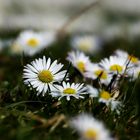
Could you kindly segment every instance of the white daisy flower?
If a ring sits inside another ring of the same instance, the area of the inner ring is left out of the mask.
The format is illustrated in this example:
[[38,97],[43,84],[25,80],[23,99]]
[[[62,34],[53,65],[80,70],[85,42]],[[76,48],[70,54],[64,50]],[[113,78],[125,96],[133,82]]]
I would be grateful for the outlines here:
[[101,83],[105,83],[103,84],[108,85],[109,84],[111,79],[111,75],[109,75],[105,69],[101,68],[98,64],[91,63],[87,65],[86,72],[84,74],[85,77],[95,80],[95,79],[99,78]]
[[96,36],[92,35],[88,35],[86,36],[74,36],[71,41],[71,45],[74,49],[82,51],[86,53],[92,53],[92,54],[96,52],[100,49],[100,44],[102,43],[99,42],[99,38]]
[[111,93],[107,92],[109,91],[101,90],[99,93],[99,102],[105,103],[109,108],[110,106],[111,111],[116,111],[119,115],[120,110],[119,110],[121,106],[121,102],[116,100],[115,97],[112,97]]
[[106,103],[104,104],[109,105],[112,99],[111,95],[108,91],[102,90],[101,90],[99,94],[99,102]]
[[132,55],[130,55],[126,52],[122,50],[116,50],[115,53],[116,56],[121,57],[129,61],[127,62],[134,65],[135,65],[139,63],[139,59],[136,57]]
[[24,55],[29,55],[31,56],[37,53],[43,49],[48,45],[51,43],[52,43],[53,40],[51,36],[47,36],[49,37],[47,38],[44,33],[38,33],[31,31],[23,31],[25,32],[21,32],[19,36],[15,41],[12,46],[12,48],[11,48],[13,52],[17,53],[21,53],[23,52],[26,54]]
[[110,56],[109,59],[106,58],[101,61],[100,63],[101,67],[102,67],[107,71],[112,74],[123,74],[124,73],[126,69],[127,61],[125,58],[114,56]]
[[83,72],[87,71],[86,70],[86,66],[90,63],[91,63],[88,56],[87,57],[84,53],[80,52],[76,51],[78,52],[75,52],[73,51],[69,53],[67,59],[67,60],[71,62],[74,67],[77,68],[83,75]]
[[100,92],[95,88],[90,85],[87,85],[87,93],[89,93],[90,97],[99,97],[99,102],[105,103],[105,104],[111,108],[111,111],[116,111],[119,115],[119,107],[121,106],[121,102],[116,100],[112,97],[111,98],[111,93],[107,92],[108,91],[101,90]]
[[81,114],[71,120],[70,123],[71,127],[72,127],[77,130],[77,131],[80,135],[82,139],[87,140],[112,140],[114,139],[110,137],[110,134],[108,130],[104,127],[103,123],[95,119],[95,118],[88,114]]
[[91,97],[98,97],[99,95],[99,93],[97,89],[90,85],[85,86],[87,87],[87,92],[90,96]]
[[57,60],[55,60],[51,65],[51,60],[49,57],[46,61],[46,59],[44,55],[42,60],[41,58],[37,59],[36,59],[29,64],[26,65],[23,71],[24,71],[23,75],[24,81],[24,83],[28,85],[29,86],[31,86],[37,90],[38,94],[42,93],[43,95],[47,92],[49,88],[52,89],[54,84],[54,82],[61,82],[65,76],[66,72],[66,70],[60,71],[63,66],[61,63],[57,64]]
[[74,97],[78,99],[81,98],[85,98],[81,95],[88,93],[86,91],[86,87],[84,87],[84,84],[78,84],[80,83],[75,84],[75,83],[70,84],[70,83],[63,82],[62,85],[63,86],[57,85],[55,85],[55,87],[56,89],[51,90],[51,94],[53,97],[57,97],[58,95],[59,99],[59,101],[62,97],[66,97],[66,98],[69,102],[70,98],[70,97]]

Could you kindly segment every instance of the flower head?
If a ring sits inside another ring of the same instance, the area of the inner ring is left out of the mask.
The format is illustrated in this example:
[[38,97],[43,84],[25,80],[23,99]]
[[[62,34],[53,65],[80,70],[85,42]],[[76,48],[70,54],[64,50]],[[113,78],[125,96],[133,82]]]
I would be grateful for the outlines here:
[[24,83],[30,86],[31,86],[37,90],[38,94],[43,93],[43,95],[47,92],[49,88],[53,88],[54,82],[58,82],[62,81],[65,76],[66,72],[65,70],[59,72],[63,66],[61,63],[57,64],[57,60],[55,60],[51,65],[51,60],[49,57],[46,61],[45,55],[42,60],[41,58],[35,60],[29,64],[26,65],[23,71],[24,71],[23,76],[24,79]]
[[134,65],[139,63],[139,59],[133,55],[129,55],[127,52],[120,50],[116,50],[115,53],[116,56],[121,57],[127,60],[129,62],[127,63],[131,63],[128,65]]
[[111,79],[111,76],[107,73],[109,72],[99,66],[98,64],[91,63],[87,65],[86,72],[84,74],[85,78],[86,77],[94,80],[98,78],[100,79],[101,83],[104,83],[105,85],[109,84],[109,83]]
[[86,114],[82,114],[76,117],[71,120],[70,125],[79,132],[80,136],[85,140],[112,140],[112,138],[111,138],[108,130],[104,127],[103,123],[97,120],[90,115]]
[[97,52],[100,48],[100,45],[98,37],[89,35],[85,36],[75,36],[72,38],[71,43],[72,47],[76,49],[77,50],[84,51],[82,52],[89,53],[93,53]]
[[112,98],[111,95],[112,94],[107,91],[103,90],[101,90],[99,94],[99,102],[102,102],[108,105],[110,102]]
[[[103,90],[101,90],[99,94],[99,102],[105,103],[106,105],[110,107],[111,111],[115,111],[119,114],[120,111],[119,111],[121,104],[121,102],[116,100],[115,97],[116,96],[115,93],[113,97],[113,94],[107,91]],[[118,92],[117,95],[118,97]]]
[[62,85],[63,86],[57,85],[55,85],[55,88],[57,88],[52,90],[54,91],[51,91],[52,96],[57,96],[59,97],[59,101],[62,97],[66,97],[66,98],[69,102],[70,98],[70,97],[74,97],[78,99],[81,98],[85,98],[81,95],[86,94],[86,87],[84,87],[84,84],[78,84],[80,83],[75,84],[75,83],[70,84],[70,83],[63,82]]
[[90,63],[91,63],[88,56],[87,57],[84,53],[80,52],[76,51],[78,52],[75,52],[73,51],[69,53],[67,59],[67,60],[71,62],[73,66],[79,70],[82,74],[86,71],[86,66]]
[[100,64],[101,66],[102,67],[107,71],[112,74],[123,74],[124,73],[126,69],[127,61],[125,58],[114,56],[110,56],[109,59],[106,58],[102,60]]
[[12,48],[12,51],[16,53],[20,53],[24,52],[26,56],[27,55],[33,55],[37,53],[41,50],[45,48],[45,47],[51,43],[52,43],[53,39],[52,40],[52,35],[48,36],[45,36],[45,33],[41,33],[41,32],[39,33],[31,31],[23,31],[25,32],[21,32],[19,36],[15,42],[13,44],[11,50]]

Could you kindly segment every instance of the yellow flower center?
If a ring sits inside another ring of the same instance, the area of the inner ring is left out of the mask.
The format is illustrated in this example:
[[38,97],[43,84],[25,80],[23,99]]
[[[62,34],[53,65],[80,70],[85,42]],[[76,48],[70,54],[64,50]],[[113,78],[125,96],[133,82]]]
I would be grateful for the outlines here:
[[53,81],[53,77],[52,73],[48,70],[45,70],[41,71],[38,75],[39,80],[45,83],[49,83]]
[[81,61],[80,60],[77,64],[77,68],[82,72],[86,71],[85,70],[85,63]]
[[89,49],[90,49],[92,45],[91,46],[91,42],[87,41],[82,41],[79,45],[79,49],[85,52],[89,51]]
[[85,137],[86,139],[95,140],[97,136],[97,132],[94,130],[90,128],[85,132]]
[[138,58],[132,55],[129,55],[128,58],[132,63],[137,63],[139,61]]
[[100,98],[102,98],[106,100],[109,100],[111,98],[110,93],[106,91],[102,91],[100,94]]
[[31,38],[27,41],[27,45],[33,47],[33,48],[38,46],[39,42],[36,38]]
[[115,65],[110,66],[110,70],[112,71],[116,71],[121,72],[123,71],[123,67],[117,64],[113,64]]
[[66,94],[75,94],[76,93],[75,89],[70,88],[65,88],[67,89],[63,90],[63,93]]
[[107,79],[107,73],[103,70],[98,70],[93,73],[102,79]]

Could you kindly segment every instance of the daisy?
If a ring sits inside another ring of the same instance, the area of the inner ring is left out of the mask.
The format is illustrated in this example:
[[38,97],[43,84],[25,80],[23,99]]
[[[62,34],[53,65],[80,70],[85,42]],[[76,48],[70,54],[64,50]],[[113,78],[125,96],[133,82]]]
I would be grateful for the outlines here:
[[103,59],[100,63],[101,68],[102,67],[111,74],[124,74],[125,70],[126,70],[127,60],[125,58],[114,56],[110,56],[108,60],[107,58]]
[[107,91],[103,90],[101,90],[99,94],[99,102],[106,103],[104,104],[109,105],[112,99],[111,95],[112,94]]
[[75,97],[76,99],[83,98],[85,98],[81,95],[88,93],[86,91],[86,87],[84,87],[84,84],[74,83],[70,84],[70,83],[63,82],[61,87],[61,85],[55,85],[55,88],[57,89],[53,89],[51,90],[51,94],[53,97],[57,97],[58,95],[59,99],[59,101],[62,97],[66,97],[66,98],[69,102],[70,98],[71,97]]
[[78,132],[82,139],[87,140],[113,140],[110,136],[109,131],[104,127],[103,123],[95,119],[95,118],[88,114],[81,114],[71,120],[70,123],[71,127],[75,129]]
[[86,64],[87,66],[90,62],[91,63],[88,56],[87,57],[84,53],[80,52],[76,51],[78,52],[76,52],[73,51],[69,53],[67,59],[67,60],[71,62],[73,66],[79,70],[82,74],[86,71]]
[[112,97],[111,93],[107,92],[109,91],[101,90],[99,94],[99,102],[105,103],[109,108],[110,106],[111,111],[116,111],[119,115],[119,107],[121,106],[121,102],[116,100],[115,97]]
[[122,50],[116,50],[115,53],[116,56],[121,57],[127,60],[128,60],[129,63],[135,65],[139,63],[139,59],[133,55],[130,55],[126,52]]
[[11,49],[12,49],[13,52],[18,53],[23,53],[24,51],[25,55],[29,55],[31,56],[37,53],[43,49],[48,45],[51,43],[52,43],[53,40],[51,36],[47,36],[49,37],[47,38],[44,33],[39,33],[31,31],[23,31],[25,32],[21,32],[18,38],[14,42]]
[[100,44],[99,40],[96,36],[88,35],[86,36],[74,36],[71,41],[71,45],[74,49],[82,51],[86,53],[93,53],[97,52],[100,48]]
[[95,79],[99,78],[101,83],[105,83],[103,84],[108,85],[110,83],[111,77],[107,72],[105,69],[101,68],[98,64],[91,63],[87,65],[86,72],[84,74],[85,77],[95,80]]
[[66,72],[66,70],[60,71],[63,66],[61,63],[57,64],[57,60],[55,60],[51,65],[51,60],[49,57],[46,61],[46,59],[44,55],[42,60],[41,58],[37,59],[36,59],[29,64],[26,65],[23,71],[24,71],[23,75],[24,81],[24,83],[28,85],[29,86],[31,86],[36,89],[38,96],[41,92],[43,95],[44,96],[46,92],[47,92],[49,88],[52,89],[54,85],[54,82],[61,82],[65,76]]
[[118,106],[119,107],[121,103],[120,101],[117,101],[114,99],[115,98],[110,95],[112,94],[108,92],[103,90],[99,92],[98,90],[90,85],[87,85],[87,92],[90,96],[91,97],[98,97],[99,98],[99,102],[105,103],[105,104],[111,108],[111,111],[115,111],[114,110],[119,114]]

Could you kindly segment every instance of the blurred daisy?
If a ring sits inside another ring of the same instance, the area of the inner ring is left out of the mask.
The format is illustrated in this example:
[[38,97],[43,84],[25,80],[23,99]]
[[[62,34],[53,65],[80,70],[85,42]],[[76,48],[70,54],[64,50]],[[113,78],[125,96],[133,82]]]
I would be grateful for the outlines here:
[[131,78],[131,80],[136,80],[140,75],[140,65],[137,66],[133,68],[129,69],[128,74]]
[[70,122],[71,127],[73,127],[79,134],[83,140],[113,140],[110,136],[109,131],[104,127],[103,123],[97,120],[90,115],[88,114],[82,114],[72,119]]
[[96,36],[88,35],[86,36],[74,36],[71,41],[71,46],[77,50],[84,51],[82,52],[88,53],[92,53],[92,54],[96,52],[100,49],[100,44],[102,43],[99,42],[99,38]]
[[112,56],[110,56],[109,59],[106,58],[102,60],[100,64],[101,66],[102,67],[107,71],[112,74],[123,74],[124,73],[126,69],[126,63],[127,65],[126,60],[126,59],[122,57]]
[[66,98],[69,102],[70,98],[70,97],[74,97],[78,99],[81,98],[85,98],[81,95],[88,93],[86,91],[86,87],[84,87],[84,84],[78,84],[80,83],[75,84],[75,83],[70,84],[70,83],[63,82],[62,85],[63,86],[57,85],[55,85],[55,87],[56,89],[51,90],[51,94],[53,97],[57,97],[58,95],[59,99],[59,101],[62,97],[66,97]]
[[16,53],[20,53],[24,52],[26,56],[27,55],[31,55],[30,56],[35,54],[42,50],[43,49],[48,45],[53,42],[51,41],[53,40],[51,36],[47,36],[49,37],[47,38],[44,33],[38,33],[31,31],[23,31],[25,32],[21,32],[18,38],[14,42],[11,49],[12,49],[12,51]]
[[99,95],[99,93],[97,89],[90,85],[85,86],[87,87],[87,92],[90,96],[91,97],[98,97]]
[[98,64],[91,63],[87,65],[86,72],[84,74],[85,77],[95,80],[95,79],[99,78],[101,83],[105,83],[103,84],[108,85],[110,83],[111,77],[107,72],[107,71],[100,67]]
[[48,90],[50,87],[50,91],[53,87],[54,85],[54,82],[61,82],[65,76],[66,72],[65,70],[64,70],[60,72],[60,71],[63,66],[61,63],[57,64],[57,60],[55,60],[51,65],[51,60],[49,57],[46,61],[45,55],[42,60],[41,58],[35,60],[30,63],[32,64],[27,64],[24,69],[23,77],[24,79],[24,83],[28,85],[29,86],[31,86],[37,90],[38,94],[42,93],[44,95]]
[[90,63],[91,63],[88,56],[87,57],[84,53],[76,51],[76,52],[73,51],[69,53],[67,59],[67,60],[71,62],[73,66],[79,70],[82,74],[86,71],[86,66]]
[[132,64],[138,64],[139,63],[139,59],[136,57],[132,55],[130,55],[126,52],[122,50],[116,50],[115,53],[115,55],[119,57],[123,57],[125,59],[129,61],[127,62],[130,62]]

